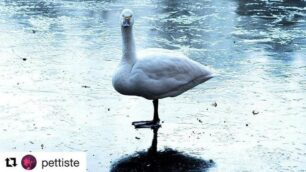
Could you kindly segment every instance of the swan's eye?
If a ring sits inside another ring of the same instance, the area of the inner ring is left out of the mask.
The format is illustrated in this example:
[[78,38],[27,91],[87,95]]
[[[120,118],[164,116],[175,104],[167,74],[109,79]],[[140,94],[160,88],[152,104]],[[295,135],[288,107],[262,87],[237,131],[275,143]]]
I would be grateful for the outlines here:
[[131,18],[131,16],[125,16],[124,18],[128,20],[132,19]]
[[132,15],[126,15],[122,14],[122,17],[125,18],[132,18]]

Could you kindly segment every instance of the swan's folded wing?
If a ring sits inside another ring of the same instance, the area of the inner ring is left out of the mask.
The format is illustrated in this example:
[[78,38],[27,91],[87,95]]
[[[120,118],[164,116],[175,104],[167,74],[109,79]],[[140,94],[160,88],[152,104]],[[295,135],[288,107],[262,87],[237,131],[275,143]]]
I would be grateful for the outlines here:
[[[177,95],[186,90],[179,89],[187,85],[197,79],[204,76],[211,77],[211,73],[206,70],[202,65],[187,58],[181,58],[169,56],[169,54],[157,57],[155,56],[139,59],[133,67],[131,72],[131,76],[130,81],[133,83],[135,91],[140,95],[148,98],[156,96],[166,95],[169,93],[174,91],[174,95],[168,95],[171,96],[176,96],[175,90],[178,90]],[[200,83],[194,83],[196,85]]]

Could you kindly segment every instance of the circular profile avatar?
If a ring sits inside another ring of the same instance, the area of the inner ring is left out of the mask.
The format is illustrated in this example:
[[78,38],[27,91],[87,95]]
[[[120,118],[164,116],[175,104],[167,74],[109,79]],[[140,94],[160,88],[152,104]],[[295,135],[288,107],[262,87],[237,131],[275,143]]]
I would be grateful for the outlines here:
[[21,163],[23,168],[27,170],[32,170],[36,167],[37,163],[37,162],[36,158],[32,155],[26,155],[22,158]]

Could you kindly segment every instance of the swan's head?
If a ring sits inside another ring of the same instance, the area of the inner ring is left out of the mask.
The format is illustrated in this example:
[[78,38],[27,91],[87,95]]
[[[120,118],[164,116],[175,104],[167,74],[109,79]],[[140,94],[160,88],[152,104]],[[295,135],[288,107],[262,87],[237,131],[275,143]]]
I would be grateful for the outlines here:
[[121,21],[120,19],[121,23],[121,27],[124,28],[128,28],[133,26],[134,21],[133,16],[134,18],[133,13],[133,11],[129,9],[124,9],[121,13],[121,17],[120,15]]

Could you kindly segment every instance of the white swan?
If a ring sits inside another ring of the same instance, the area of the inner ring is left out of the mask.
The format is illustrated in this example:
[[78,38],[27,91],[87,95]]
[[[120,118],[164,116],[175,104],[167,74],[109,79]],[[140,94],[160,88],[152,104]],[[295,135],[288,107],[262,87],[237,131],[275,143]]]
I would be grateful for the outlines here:
[[177,52],[164,49],[146,49],[137,53],[135,49],[135,44],[133,36],[133,25],[134,21],[133,12],[128,9],[124,9],[121,14],[121,25],[123,48],[123,52],[121,61],[112,79],[112,83],[115,90],[122,94],[127,95],[141,96],[147,99],[153,100],[154,110],[154,117],[152,121],[140,121],[131,123],[137,128],[142,128],[155,127],[159,126],[158,105],[158,99],[177,96],[194,87],[212,78],[212,74],[202,65]]

